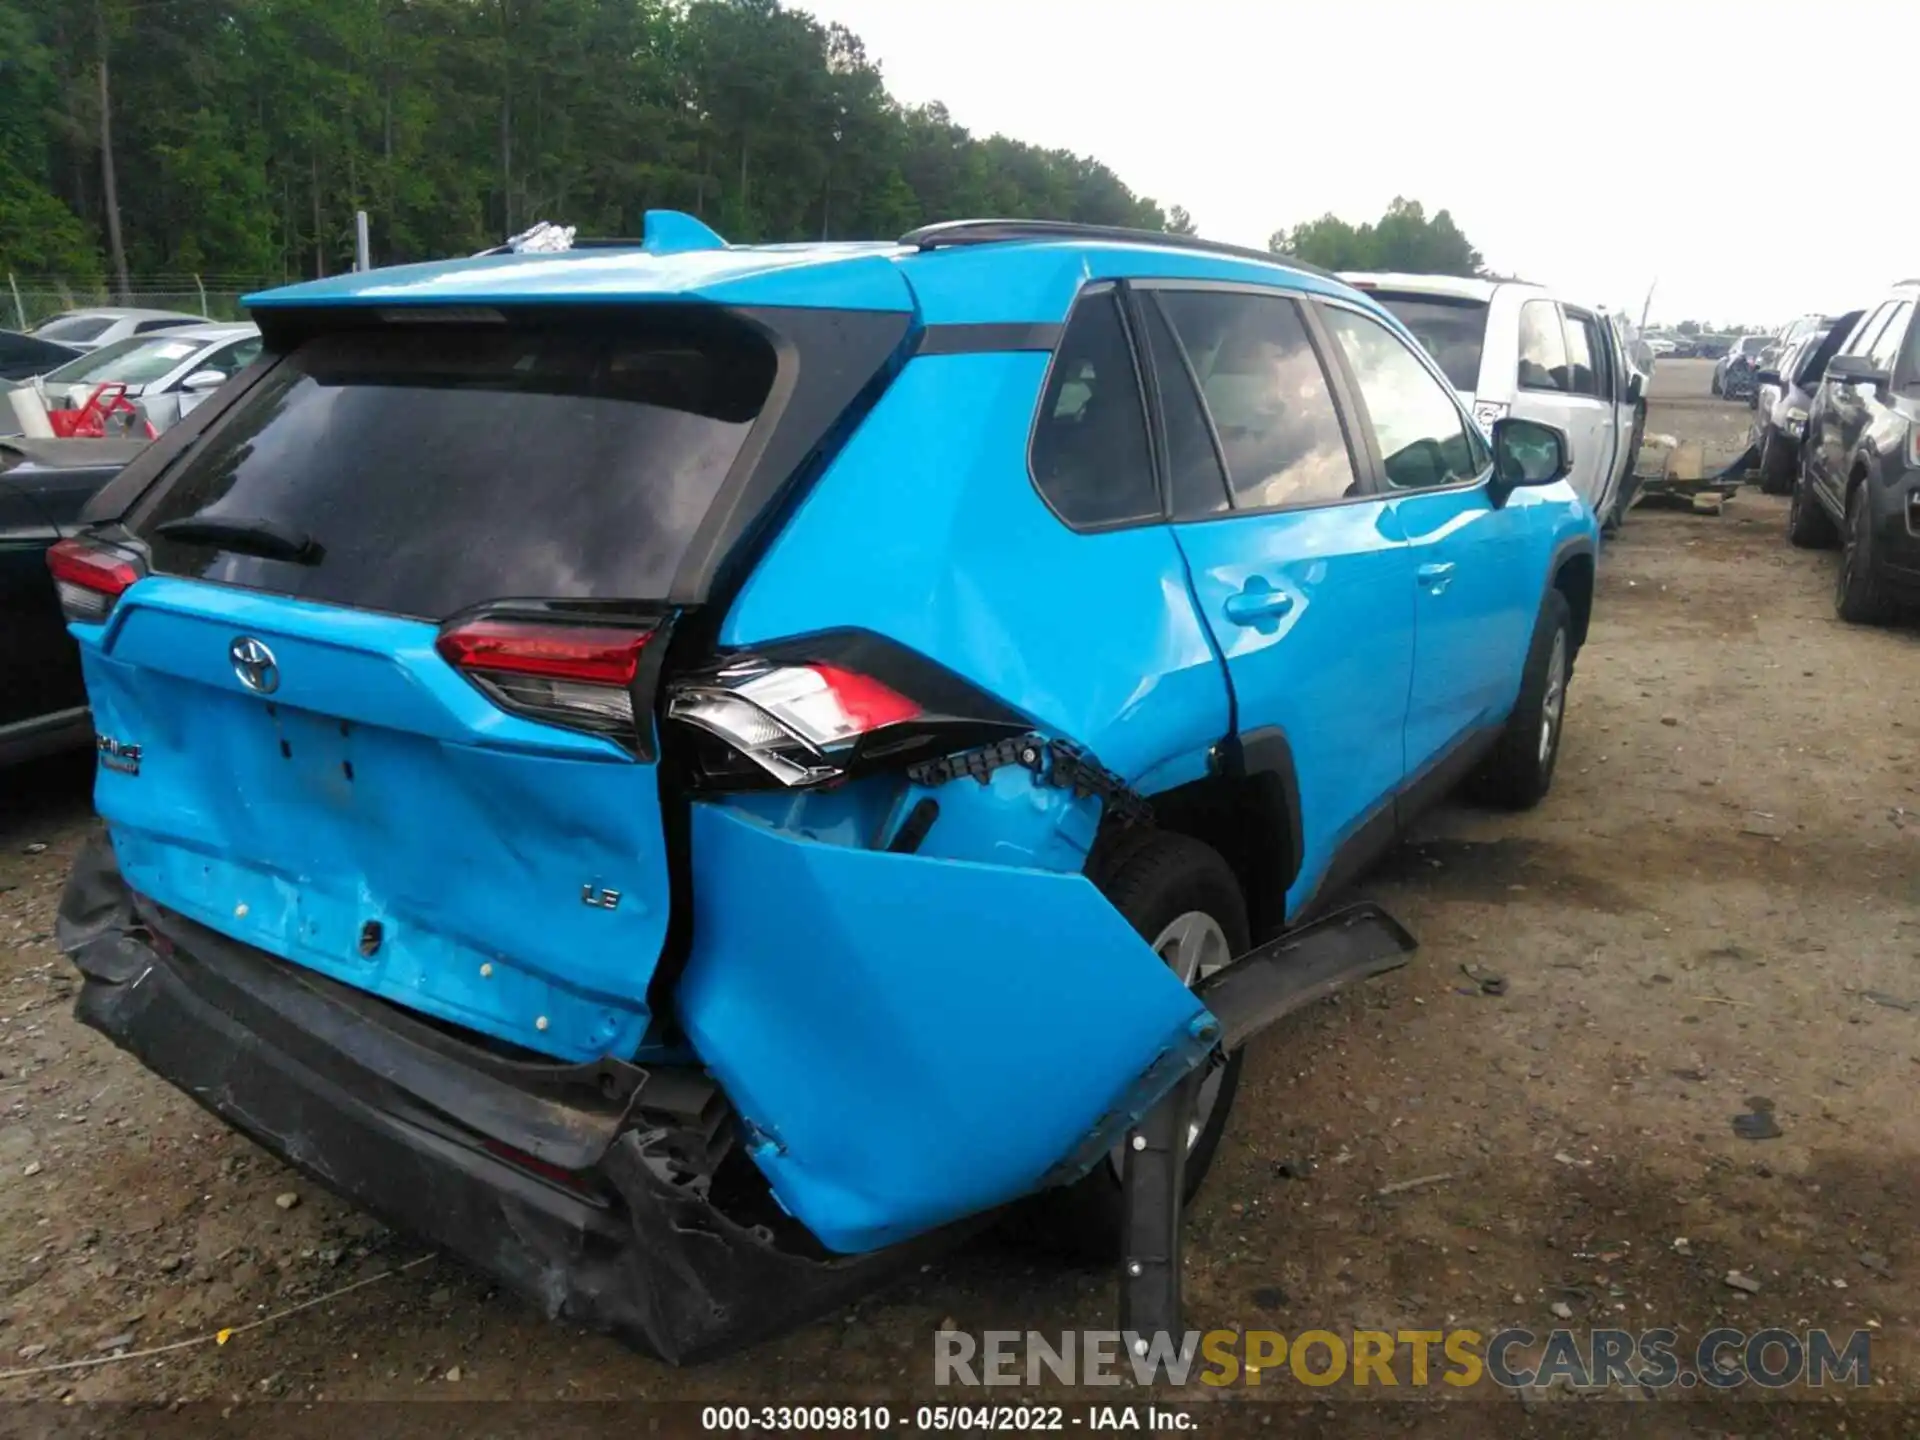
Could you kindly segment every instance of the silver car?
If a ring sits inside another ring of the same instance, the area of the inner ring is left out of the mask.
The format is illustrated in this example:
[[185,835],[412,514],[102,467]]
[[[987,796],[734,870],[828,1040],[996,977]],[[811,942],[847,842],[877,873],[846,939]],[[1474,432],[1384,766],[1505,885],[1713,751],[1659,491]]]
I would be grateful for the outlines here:
[[89,351],[129,338],[148,335],[206,323],[204,318],[180,312],[130,307],[96,307],[65,312],[42,323],[30,333],[37,338]]
[[39,383],[51,404],[77,408],[100,384],[125,384],[127,397],[135,401],[172,393],[209,393],[258,356],[262,344],[254,324],[196,324],[154,335],[124,339],[91,352],[47,373]]

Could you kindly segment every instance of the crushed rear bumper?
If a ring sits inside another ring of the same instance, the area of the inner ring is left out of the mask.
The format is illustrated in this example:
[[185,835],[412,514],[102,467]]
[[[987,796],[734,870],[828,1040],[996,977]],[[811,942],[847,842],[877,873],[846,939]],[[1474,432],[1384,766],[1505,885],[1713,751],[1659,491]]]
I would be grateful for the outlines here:
[[651,1354],[678,1363],[708,1358],[780,1332],[835,1307],[956,1237],[954,1228],[862,1256],[830,1256],[784,1216],[720,1202],[745,1159],[731,1148],[735,1121],[717,1087],[700,1072],[601,1061],[579,1066],[510,1059],[477,1049],[376,1000],[153,907],[128,890],[104,837],[81,855],[62,901],[58,941],[84,974],[76,1015],[216,1115],[345,1198],[463,1258],[554,1317],[615,1334]]

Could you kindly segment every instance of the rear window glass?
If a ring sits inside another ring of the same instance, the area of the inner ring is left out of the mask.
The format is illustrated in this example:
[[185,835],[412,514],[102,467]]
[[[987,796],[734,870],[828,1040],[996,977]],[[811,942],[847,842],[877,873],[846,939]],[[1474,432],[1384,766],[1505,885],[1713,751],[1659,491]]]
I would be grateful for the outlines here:
[[94,339],[109,329],[114,322],[111,317],[85,316],[69,316],[55,319],[43,325],[33,332],[39,338],[56,341],[86,342]]
[[[409,326],[308,339],[264,379],[133,519],[159,570],[327,602],[437,620],[483,601],[508,598],[656,600],[666,598],[677,566],[766,401],[777,367],[771,347],[755,333],[718,318],[657,315],[615,326]],[[302,564],[161,536],[161,525],[190,516],[234,522],[263,521],[307,538],[319,555]]]
[[1483,351],[1488,309],[1486,302],[1466,299],[1374,292],[1370,296],[1395,315],[1430,354],[1455,390],[1470,393],[1477,389]]

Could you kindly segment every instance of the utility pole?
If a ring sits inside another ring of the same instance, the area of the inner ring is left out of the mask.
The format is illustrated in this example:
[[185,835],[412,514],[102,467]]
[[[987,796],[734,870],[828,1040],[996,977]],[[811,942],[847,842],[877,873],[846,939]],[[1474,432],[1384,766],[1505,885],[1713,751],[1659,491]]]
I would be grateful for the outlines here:
[[125,303],[131,291],[122,233],[111,132],[111,110],[109,64],[109,39],[104,0],[96,0],[95,15],[98,51],[99,131],[103,192],[111,257],[119,289],[118,298]]

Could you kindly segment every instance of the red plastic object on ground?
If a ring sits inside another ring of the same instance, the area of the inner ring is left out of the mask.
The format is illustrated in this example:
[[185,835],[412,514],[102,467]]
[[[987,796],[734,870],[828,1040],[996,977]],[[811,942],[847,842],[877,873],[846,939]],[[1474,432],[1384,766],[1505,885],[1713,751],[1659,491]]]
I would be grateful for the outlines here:
[[148,439],[156,438],[157,432],[151,423],[140,418],[136,405],[126,398],[126,385],[121,383],[108,383],[98,386],[82,407],[76,410],[49,410],[48,419],[56,438],[105,438],[107,432],[106,423],[109,416],[123,414],[140,420]]

